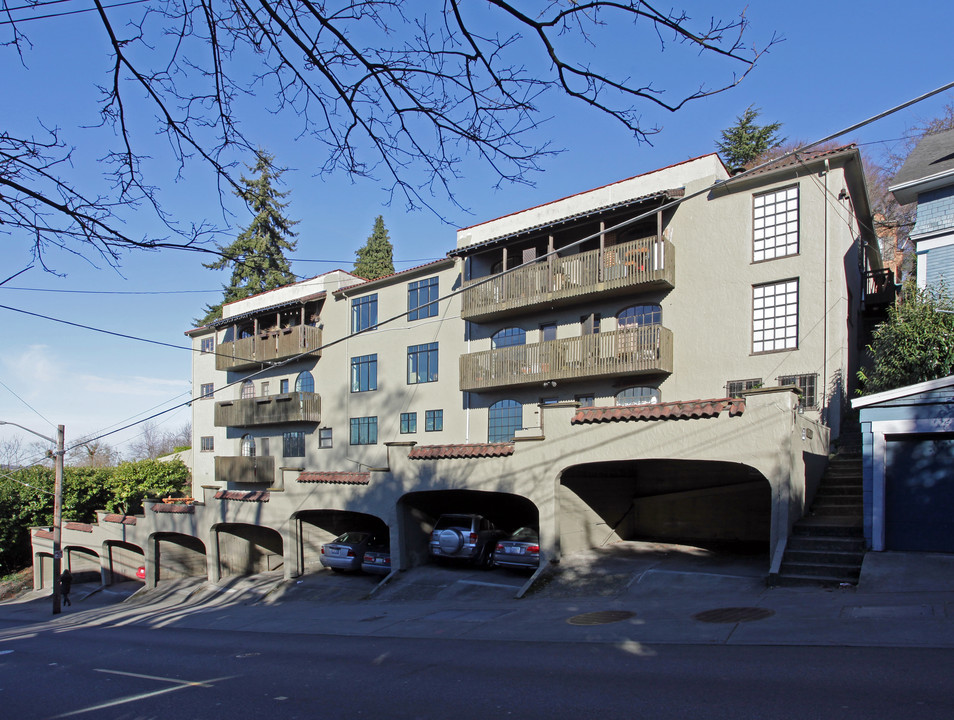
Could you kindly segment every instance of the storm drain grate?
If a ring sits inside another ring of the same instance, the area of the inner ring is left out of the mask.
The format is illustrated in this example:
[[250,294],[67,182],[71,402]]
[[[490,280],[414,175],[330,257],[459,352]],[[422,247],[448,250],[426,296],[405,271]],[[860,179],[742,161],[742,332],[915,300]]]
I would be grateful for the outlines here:
[[729,623],[744,622],[762,620],[772,616],[776,613],[772,610],[755,607],[730,607],[726,608],[719,608],[698,613],[692,618],[702,622],[713,623]]
[[629,619],[635,616],[635,612],[618,610],[609,610],[586,613],[574,616],[567,619],[567,623],[572,625],[589,626],[607,624]]

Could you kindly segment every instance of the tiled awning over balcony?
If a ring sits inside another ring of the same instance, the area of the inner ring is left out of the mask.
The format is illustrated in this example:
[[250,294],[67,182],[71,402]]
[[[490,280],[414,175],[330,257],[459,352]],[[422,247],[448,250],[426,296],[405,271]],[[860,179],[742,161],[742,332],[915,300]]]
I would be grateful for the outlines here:
[[214,427],[248,427],[303,422],[320,423],[320,396],[316,393],[296,392],[230,401],[220,401],[216,403],[214,415]]
[[218,343],[216,347],[216,370],[234,371],[254,368],[264,363],[286,360],[304,353],[310,353],[310,357],[319,358],[322,341],[322,330],[317,327],[309,325],[299,325],[294,327],[261,333],[255,336],[242,338],[234,341]]
[[619,244],[600,250],[589,251],[561,257],[554,256],[491,279],[477,278],[466,281],[462,301],[462,316],[465,320],[478,321],[530,311],[539,308],[573,304],[596,294],[616,294],[675,287],[675,247],[668,241],[654,237]]
[[461,356],[460,365],[460,390],[473,391],[539,384],[545,381],[590,379],[600,377],[615,377],[672,372],[673,358],[672,332],[658,324],[641,327],[471,353]]
[[270,456],[252,457],[241,457],[215,456],[214,478],[216,483],[262,483],[270,485],[274,484],[275,474],[275,458]]

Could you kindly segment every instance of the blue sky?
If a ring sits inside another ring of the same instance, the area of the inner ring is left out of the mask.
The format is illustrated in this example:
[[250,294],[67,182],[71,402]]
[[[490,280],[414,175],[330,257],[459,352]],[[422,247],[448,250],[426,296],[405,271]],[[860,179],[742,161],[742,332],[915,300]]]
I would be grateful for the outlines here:
[[[776,32],[783,38],[737,88],[668,114],[645,106],[644,123],[663,127],[650,144],[636,144],[620,125],[566,101],[547,105],[552,117],[539,132],[566,152],[542,161],[544,171],[532,177],[536,185],[495,188],[485,168],[469,163],[453,189],[469,213],[437,200],[450,226],[426,211],[407,213],[399,200],[389,207],[380,183],[339,176],[322,179],[313,176],[318,150],[296,137],[293,121],[270,117],[251,120],[256,139],[284,165],[290,217],[300,220],[293,272],[306,278],[334,268],[350,269],[378,214],[384,215],[400,270],[444,255],[455,243],[455,229],[711,152],[720,132],[752,103],[761,109],[763,122],[780,121],[789,140],[815,140],[953,80],[950,35],[954,6],[915,0],[902,6],[884,1],[832,3],[809,0],[797,4],[758,0],[749,3],[719,2],[719,12],[727,16],[746,9],[749,42],[762,45]],[[179,403],[190,397],[190,352],[107,336],[0,309],[8,333],[0,359],[0,417],[51,435],[57,423],[65,424],[68,442]],[[188,348],[184,333],[207,304],[219,300],[227,274],[202,268],[203,256],[167,251],[125,255],[119,270],[66,253],[49,255],[57,275],[34,268],[0,288],[1,305]],[[107,46],[93,17],[79,16],[37,21],[28,26],[34,45],[20,67],[8,49],[0,49],[6,73],[0,74],[0,124],[7,129],[28,128],[37,117],[52,117],[78,141],[74,162],[76,173],[98,174],[99,129],[72,130],[97,123],[91,82],[105,83]],[[159,164],[151,180],[161,187],[166,210],[187,221],[244,224],[249,220],[230,196],[225,205],[236,216],[224,217],[211,178],[191,166],[180,179],[175,168]],[[598,48],[620,63],[633,65],[633,75],[688,86],[724,79],[732,66],[706,65],[671,48],[660,54],[656,43],[635,50],[624,47]],[[892,148],[912,125],[936,115],[954,98],[950,92],[878,122],[844,139],[858,141],[874,156]],[[0,276],[5,277],[29,263],[29,238],[1,235],[3,259]],[[162,429],[175,429],[190,420],[187,407],[160,418]],[[130,219],[130,228],[147,234],[160,232],[147,213]],[[131,429],[106,440],[122,450],[137,431]],[[675,3],[704,18],[711,2]],[[12,436],[16,429],[0,426],[0,441]]]

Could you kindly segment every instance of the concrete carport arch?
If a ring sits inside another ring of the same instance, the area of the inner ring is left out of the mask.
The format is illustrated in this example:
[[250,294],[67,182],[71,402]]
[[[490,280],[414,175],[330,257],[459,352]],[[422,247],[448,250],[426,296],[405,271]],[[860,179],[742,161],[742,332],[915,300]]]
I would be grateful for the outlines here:
[[379,517],[366,513],[332,509],[314,509],[299,511],[293,515],[297,532],[297,550],[295,560],[298,566],[298,574],[304,572],[307,567],[317,565],[320,561],[321,545],[330,541],[345,532],[352,531],[369,532],[386,540],[389,535],[388,525]]
[[63,569],[69,569],[73,577],[73,582],[77,584],[94,582],[102,583],[102,575],[99,554],[89,548],[74,546],[66,546],[63,550]]
[[522,526],[539,527],[540,515],[537,506],[526,497],[512,493],[454,489],[413,492],[403,495],[398,502],[399,553],[392,547],[392,566],[405,569],[428,562],[428,544],[431,531],[440,515],[448,513],[479,514],[489,519],[500,529],[510,532]]
[[280,569],[284,564],[282,533],[274,529],[266,526],[241,523],[222,523],[212,526],[210,546],[215,549],[211,554],[209,569],[210,580],[217,582],[223,578],[250,575]]
[[712,460],[692,460],[659,458],[587,463],[569,467],[562,472],[560,484],[561,549],[566,553],[624,540],[649,540],[698,544],[725,543],[759,544],[768,552],[772,517],[772,486],[761,472],[745,464]]
[[158,532],[151,535],[145,547],[146,587],[152,588],[161,580],[194,577],[206,578],[208,573],[205,544],[199,539],[191,535],[171,532]]
[[106,541],[103,546],[102,558],[103,562],[102,570],[105,585],[131,580],[137,580],[137,572],[138,568],[145,565],[145,553],[141,547],[132,543],[121,541]]

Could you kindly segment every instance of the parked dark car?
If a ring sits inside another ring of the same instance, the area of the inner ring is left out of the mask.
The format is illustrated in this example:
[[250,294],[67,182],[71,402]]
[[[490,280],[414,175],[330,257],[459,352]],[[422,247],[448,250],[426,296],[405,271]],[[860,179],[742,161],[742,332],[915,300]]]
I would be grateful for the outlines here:
[[521,527],[509,536],[497,543],[494,554],[494,566],[516,569],[536,569],[539,565],[540,556],[539,533],[536,528],[528,527]]
[[331,542],[321,545],[320,562],[323,566],[328,567],[335,571],[357,571],[361,569],[361,565],[366,551],[373,538],[372,532],[350,531],[344,533]]
[[437,560],[446,559],[462,559],[487,568],[493,567],[493,556],[497,541],[506,534],[497,528],[489,519],[477,514],[445,514],[439,518],[432,531],[429,546],[430,555]]
[[361,570],[366,573],[383,575],[388,574],[391,570],[391,562],[389,542],[385,540],[383,541],[375,541],[368,545],[361,564]]

